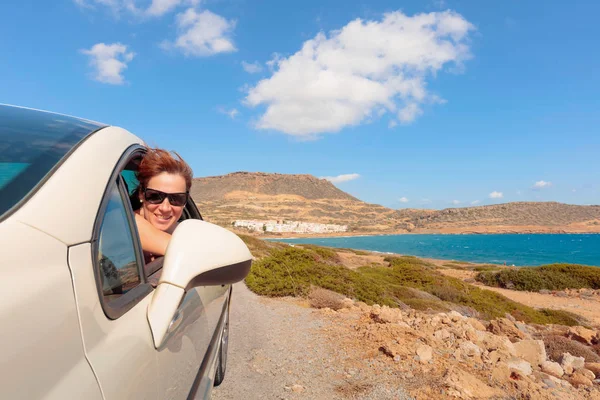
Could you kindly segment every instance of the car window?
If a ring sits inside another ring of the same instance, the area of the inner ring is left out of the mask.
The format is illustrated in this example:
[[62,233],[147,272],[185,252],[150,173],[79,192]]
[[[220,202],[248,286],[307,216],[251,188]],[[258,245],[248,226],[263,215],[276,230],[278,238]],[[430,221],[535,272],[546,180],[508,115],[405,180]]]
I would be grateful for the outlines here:
[[97,258],[102,294],[106,302],[114,301],[141,283],[142,279],[140,275],[138,253],[134,244],[133,235],[125,204],[117,183],[111,189],[102,220],[99,236]]
[[104,126],[93,122],[56,114],[21,108],[0,105],[0,218],[7,215],[25,201],[43,182],[76,147],[80,143],[92,133]]

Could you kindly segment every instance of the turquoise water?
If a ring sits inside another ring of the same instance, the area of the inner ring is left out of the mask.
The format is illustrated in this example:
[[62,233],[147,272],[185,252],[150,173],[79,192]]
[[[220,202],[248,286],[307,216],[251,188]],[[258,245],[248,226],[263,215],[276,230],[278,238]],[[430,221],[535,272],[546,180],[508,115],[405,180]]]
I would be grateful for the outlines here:
[[349,248],[433,258],[485,263],[490,263],[523,266],[533,266],[561,262],[600,266],[600,234],[520,234],[458,235],[407,234],[403,235],[321,238],[275,239],[275,240],[288,243],[303,243],[342,248]]

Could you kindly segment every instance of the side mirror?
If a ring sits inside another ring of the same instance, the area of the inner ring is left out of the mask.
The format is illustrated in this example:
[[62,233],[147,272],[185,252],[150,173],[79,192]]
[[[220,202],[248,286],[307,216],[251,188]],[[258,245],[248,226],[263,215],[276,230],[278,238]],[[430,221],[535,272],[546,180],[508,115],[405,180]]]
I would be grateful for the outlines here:
[[201,286],[230,284],[243,280],[250,271],[252,256],[244,242],[236,235],[228,230],[207,222],[199,220],[185,220],[175,229],[166,251],[161,276],[148,309],[148,318],[154,341],[155,347],[159,348],[163,342],[176,311],[186,291],[194,287]]

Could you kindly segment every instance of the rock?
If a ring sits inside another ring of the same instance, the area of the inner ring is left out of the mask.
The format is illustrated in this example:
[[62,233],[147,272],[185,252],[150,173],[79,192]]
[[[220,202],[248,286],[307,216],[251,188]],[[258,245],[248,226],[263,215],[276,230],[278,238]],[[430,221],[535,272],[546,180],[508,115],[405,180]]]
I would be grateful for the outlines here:
[[417,347],[416,353],[421,363],[427,363],[432,360],[433,356],[433,350],[431,346],[425,345],[422,344]]
[[455,391],[459,398],[487,399],[495,397],[504,397],[505,393],[499,389],[493,388],[487,385],[474,376],[460,369],[451,369],[446,372],[444,383],[449,390],[451,392]]
[[570,327],[567,334],[569,338],[573,339],[587,345],[591,345],[598,342],[598,334],[596,331],[579,326]]
[[342,307],[345,308],[350,308],[354,307],[354,302],[352,299],[348,298],[344,298],[342,301]]
[[575,357],[568,353],[564,353],[561,357],[561,365],[565,373],[569,375],[573,373],[574,370],[584,368],[585,364],[585,361],[583,357]]
[[304,387],[300,385],[296,384],[294,384],[291,388],[292,391],[298,393],[300,393],[304,391]]
[[513,322],[506,318],[499,318],[491,321],[487,328],[488,331],[493,333],[499,335],[505,336],[512,340],[521,339],[527,339],[531,337],[522,332],[517,328]]
[[545,289],[540,289],[539,292],[541,294],[551,294],[551,292],[549,290]]
[[558,378],[562,377],[564,374],[563,368],[558,363],[551,361],[543,361],[545,362],[541,363],[541,367],[542,371],[550,375],[554,376]]
[[486,331],[486,327],[478,320],[474,318],[468,318],[466,321],[470,326],[479,331]]
[[583,375],[577,372],[576,372],[569,378],[569,382],[574,386],[576,387],[585,386],[592,386],[593,384],[591,380],[587,378]]
[[531,328],[527,324],[520,322],[516,322],[514,323],[517,328],[518,329],[522,332],[527,335],[531,335]]
[[584,366],[584,368],[589,370],[591,371],[595,374],[596,378],[600,378],[600,363],[585,363]]
[[392,309],[386,306],[380,307],[382,308],[377,308],[373,307],[370,316],[372,320],[378,323],[396,323],[402,321],[402,316],[401,311],[396,309]]
[[509,367],[508,366],[505,362],[500,362],[495,365],[495,366],[492,371],[491,376],[492,379],[499,383],[502,383],[507,382],[510,377],[511,372]]
[[477,345],[470,341],[465,341],[460,344],[459,347],[466,356],[473,357],[480,356],[481,354],[481,350]]
[[464,316],[456,311],[453,310],[448,313],[448,315],[450,318],[452,322],[457,322],[466,319]]
[[453,336],[447,329],[443,328],[438,330],[433,333],[433,337],[439,340],[445,341],[450,339],[454,337]]
[[484,348],[489,351],[493,351],[496,350],[502,353],[506,353],[510,355],[515,355],[515,349],[513,344],[507,337],[503,336],[499,336],[486,332],[481,342],[480,346]]
[[546,387],[551,389],[556,388],[556,385],[552,380],[548,379],[543,379],[542,381],[546,386]]
[[530,363],[517,357],[513,357],[506,362],[511,372],[516,372],[523,376],[531,375],[532,372],[532,368]]
[[574,372],[577,374],[580,374],[592,381],[595,379],[595,374],[591,371],[587,369],[583,368],[582,369],[578,369]]
[[502,354],[495,350],[493,351],[488,353],[487,357],[485,358],[487,363],[494,364],[498,363],[503,357],[502,358]]
[[546,361],[546,356],[547,358],[544,342],[541,340],[523,340],[513,344],[515,349],[515,354],[516,356],[525,360],[535,367],[539,366],[541,364]]

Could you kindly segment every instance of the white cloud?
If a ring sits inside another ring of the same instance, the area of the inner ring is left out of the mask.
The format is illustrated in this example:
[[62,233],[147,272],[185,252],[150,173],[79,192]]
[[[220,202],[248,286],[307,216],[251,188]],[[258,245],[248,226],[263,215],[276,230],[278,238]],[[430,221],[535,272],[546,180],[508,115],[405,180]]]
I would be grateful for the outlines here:
[[419,116],[423,114],[421,107],[416,103],[409,103],[398,112],[398,117],[401,122],[406,124],[412,122]]
[[543,189],[552,186],[552,184],[553,183],[542,180],[535,182],[532,188],[533,189]]
[[502,198],[503,198],[503,194],[502,192],[494,191],[489,194],[489,198],[495,199]]
[[328,176],[320,177],[320,179],[325,179],[333,183],[340,183],[349,181],[357,179],[361,176],[360,175],[356,173],[351,173],[353,174],[344,174],[336,176]]
[[120,15],[123,12],[129,12],[135,14],[140,14],[141,10],[137,7],[134,0],[74,0],[75,4],[81,7],[90,9],[94,9],[98,7],[98,6],[107,8],[116,16]]
[[409,201],[410,200],[406,197],[402,197],[398,200],[402,203],[408,203]]
[[251,74],[262,72],[263,68],[261,64],[257,61],[253,63],[248,63],[244,61],[242,61],[242,66],[245,71]]
[[174,42],[165,41],[160,45],[166,49],[177,48],[187,56],[208,56],[220,53],[225,53],[238,51],[233,43],[232,34],[236,23],[232,20],[227,20],[221,16],[206,10],[199,12],[193,8],[189,8],[184,12],[177,15],[176,20],[176,24],[179,35]]
[[388,128],[393,128],[397,126],[397,122],[394,120],[390,120],[388,124]]
[[238,110],[236,108],[228,109],[221,107],[219,107],[218,110],[219,112],[228,116],[232,119],[234,119],[240,114]]
[[180,4],[180,0],[152,0],[152,3],[146,11],[147,14],[153,16],[160,16],[170,11]]
[[470,203],[472,205],[476,205],[480,203],[480,200],[475,200]]
[[454,205],[458,205],[462,203],[461,201],[457,200],[453,200],[452,203]]
[[447,65],[459,66],[470,57],[468,41],[468,33],[475,28],[458,13],[449,11],[409,16],[398,11],[385,14],[381,21],[367,21],[356,19],[340,29],[326,34],[322,32],[304,43],[299,51],[287,58],[277,54],[267,64],[272,70],[272,76],[259,82],[248,90],[245,102],[249,107],[266,106],[265,110],[256,123],[257,129],[274,129],[291,135],[304,136],[313,136],[320,133],[336,132],[347,126],[357,125],[372,119],[380,108],[384,108],[397,115],[400,122],[409,123],[423,113],[423,106],[443,102],[439,97],[428,92],[426,80]]
[[139,6],[140,1],[132,0],[73,0],[77,5],[86,8],[91,8],[104,7],[108,9],[116,16],[118,16],[124,12],[128,12],[138,17],[148,16],[151,17],[159,17],[173,10],[180,5],[190,5],[194,6],[199,4],[200,0],[152,0],[146,9],[144,5]]
[[119,85],[124,84],[123,70],[127,68],[127,63],[134,59],[135,53],[127,51],[127,46],[120,43],[107,44],[103,43],[97,43],[92,48],[80,50],[82,53],[88,55],[90,59],[89,64],[94,68],[93,79],[103,83]]

